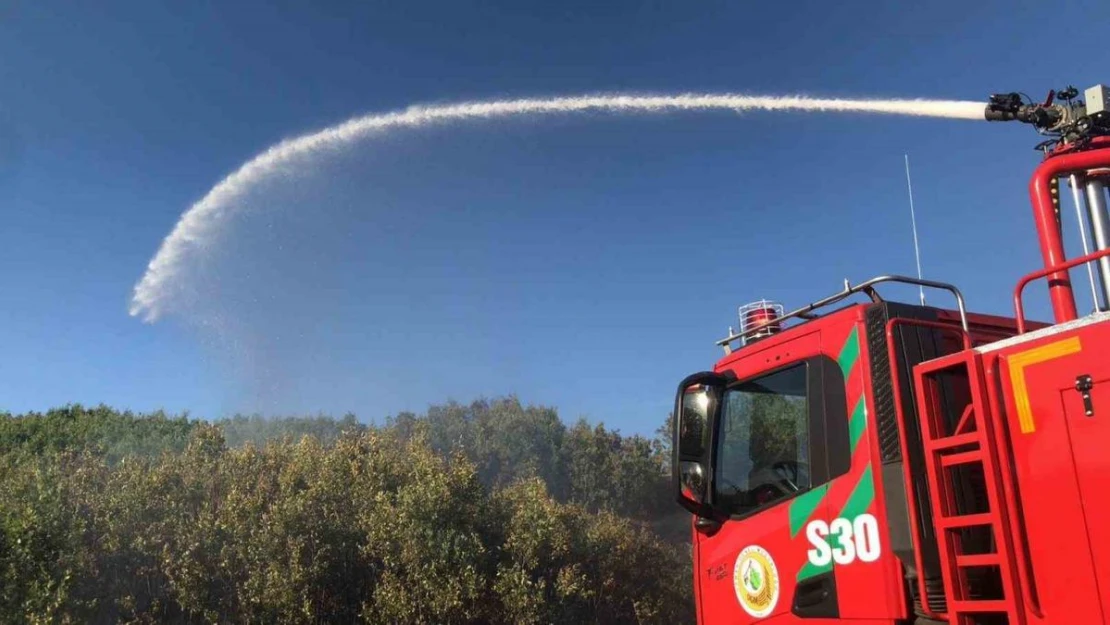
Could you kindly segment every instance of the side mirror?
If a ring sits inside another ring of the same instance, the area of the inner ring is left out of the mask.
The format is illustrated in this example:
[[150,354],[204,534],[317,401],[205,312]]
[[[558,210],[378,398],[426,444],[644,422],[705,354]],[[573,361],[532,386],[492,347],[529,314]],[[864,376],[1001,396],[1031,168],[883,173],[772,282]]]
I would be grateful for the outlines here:
[[712,517],[712,508],[709,503],[712,435],[720,408],[720,402],[727,379],[718,373],[703,372],[689,376],[680,383],[676,398],[674,425],[672,436],[672,474],[673,488],[677,503],[698,516]]

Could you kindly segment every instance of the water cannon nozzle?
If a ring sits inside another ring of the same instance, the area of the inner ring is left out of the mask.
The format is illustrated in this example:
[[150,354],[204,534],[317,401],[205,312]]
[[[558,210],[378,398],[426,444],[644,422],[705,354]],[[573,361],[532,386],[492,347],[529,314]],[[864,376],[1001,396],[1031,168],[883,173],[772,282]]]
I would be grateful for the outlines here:
[[1018,119],[1018,115],[1023,107],[1023,102],[1020,94],[1016,93],[992,94],[985,109],[984,116],[987,121],[1013,121]]

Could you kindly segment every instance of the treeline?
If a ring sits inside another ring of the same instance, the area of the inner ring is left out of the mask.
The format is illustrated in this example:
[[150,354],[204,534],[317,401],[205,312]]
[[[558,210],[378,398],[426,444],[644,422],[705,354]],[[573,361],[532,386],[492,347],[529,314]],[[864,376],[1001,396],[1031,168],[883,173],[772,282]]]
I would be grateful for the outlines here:
[[73,406],[40,414],[0,415],[0,617],[7,622],[312,623],[674,623],[693,622],[688,519],[667,499],[666,442],[622,434],[583,421],[567,427],[553,408],[525,406],[513,398],[433,407],[424,415],[402,414],[371,428],[353,416],[273,419],[240,416],[211,423],[161,414],[139,415]]

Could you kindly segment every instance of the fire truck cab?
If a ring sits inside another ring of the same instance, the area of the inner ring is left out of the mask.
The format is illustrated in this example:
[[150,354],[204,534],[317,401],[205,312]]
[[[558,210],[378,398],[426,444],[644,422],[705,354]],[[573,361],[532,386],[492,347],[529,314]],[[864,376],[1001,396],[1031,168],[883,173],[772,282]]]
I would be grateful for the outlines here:
[[[1095,235],[1096,251],[1069,260],[1064,256],[1060,220],[1060,180],[1081,189],[1093,234],[1102,227],[1110,237],[1105,185],[1110,181],[1110,115],[1098,106],[1101,89],[1083,103],[1026,105],[1009,97],[993,96],[986,119],[1018,119],[1059,134],[1029,185],[1045,266],[1018,281],[1013,318],[966,312],[962,293],[953,285],[901,276],[880,276],[788,313],[778,304],[762,301],[739,308],[740,329],[718,342],[726,354],[712,369],[690,375],[679,383],[675,401],[672,469],[676,501],[692,513],[694,584],[700,625],[770,621],[782,623],[1040,623],[1049,624],[1110,623],[1110,358],[1110,241]],[[956,305],[946,308],[886,301],[879,292],[894,281],[947,292]],[[1096,312],[1079,317],[1068,269],[1088,263],[1098,266]],[[1027,284],[1047,277],[1055,323],[1025,321],[1021,298]]]

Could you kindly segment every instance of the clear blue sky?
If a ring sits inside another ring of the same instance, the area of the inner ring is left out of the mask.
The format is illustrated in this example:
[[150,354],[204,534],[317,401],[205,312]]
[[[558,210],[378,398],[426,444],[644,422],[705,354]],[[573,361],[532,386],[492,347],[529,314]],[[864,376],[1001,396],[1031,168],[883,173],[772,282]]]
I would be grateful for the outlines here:
[[583,415],[630,432],[650,432],[665,417],[678,378],[711,365],[739,304],[766,296],[795,306],[838,290],[841,279],[914,271],[902,158],[910,153],[926,276],[959,283],[974,309],[1004,314],[1013,282],[1039,262],[1025,189],[1037,137],[1026,127],[934,120],[769,114],[513,122],[397,135],[335,157],[296,181],[268,185],[228,235],[229,248],[194,278],[210,291],[209,309],[237,328],[237,347],[173,317],[149,326],[126,315],[131,288],[181,213],[236,166],[277,140],[367,113],[427,102],[605,91],[700,91],[984,99],[991,92],[1023,90],[1040,99],[1048,88],[1108,81],[1107,2],[790,3],[641,1],[268,3],[228,2],[87,4],[0,0],[0,347],[0,409],[25,412],[75,402],[218,417],[232,411],[355,412],[366,420],[445,401],[516,392],[524,401],[557,405],[568,420]]

